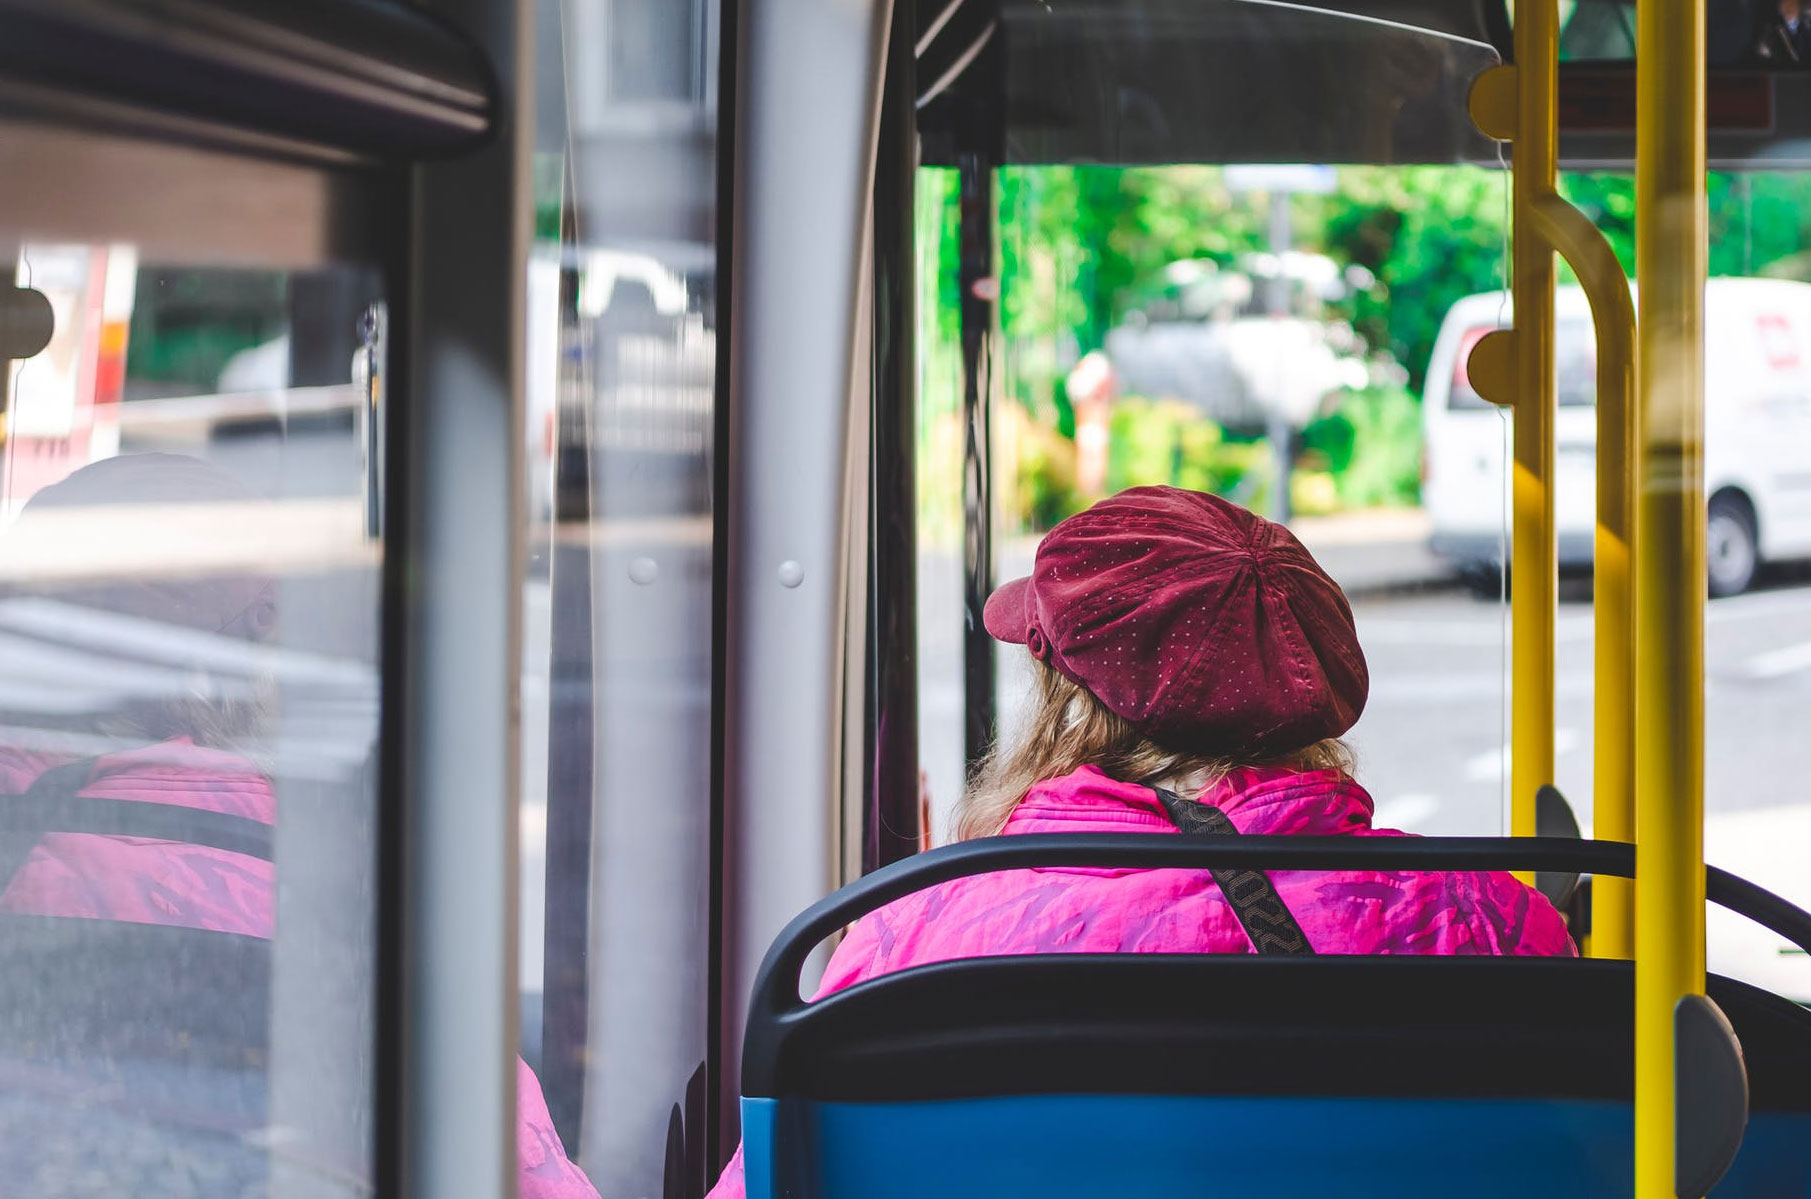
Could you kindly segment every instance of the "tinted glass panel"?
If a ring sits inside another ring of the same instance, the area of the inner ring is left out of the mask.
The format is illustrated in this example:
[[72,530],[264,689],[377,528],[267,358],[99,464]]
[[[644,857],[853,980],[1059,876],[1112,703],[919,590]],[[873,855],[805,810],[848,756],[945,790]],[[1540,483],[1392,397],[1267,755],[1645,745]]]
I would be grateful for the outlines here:
[[715,3],[615,0],[567,6],[563,38],[543,38],[538,233],[529,266],[528,463],[531,560],[525,603],[522,827],[524,1056],[536,1067],[562,1149],[604,1196],[703,1193],[710,962],[711,716],[715,308],[715,116]]
[[[1714,70],[1720,68],[1800,69],[1811,64],[1811,12],[1802,12],[1800,0],[1706,0],[1707,63]],[[1636,56],[1636,4],[1628,0],[1561,0],[1559,54],[1562,61],[1628,62]],[[1509,0],[1507,7],[1512,18],[1515,4]]]
[[1197,0],[1121,0],[1112,4],[1055,5],[1033,0],[1010,0],[1001,7],[1006,60],[1006,160],[1025,163],[1328,162],[1444,162],[1495,156],[1470,123],[1464,102],[1472,79],[1498,58],[1479,30],[1458,24],[1465,14],[1427,6],[1424,20],[1456,23],[1436,30],[1288,4],[1202,3]]
[[0,551],[0,1146],[0,1189],[10,1194],[252,1195],[303,1187],[312,1195],[367,1194],[371,1177],[374,751],[378,722],[378,571],[384,547],[373,535],[375,425],[368,417],[383,382],[382,306],[372,280],[354,271],[289,274],[142,261],[129,245],[26,245],[8,267],[52,300],[57,333],[43,354],[9,366]]
[[[959,532],[937,534],[938,521],[965,493],[950,464],[968,435],[960,409],[965,367],[990,401],[994,570],[1000,581],[1028,573],[1040,536],[1063,517],[1130,485],[1164,483],[1213,492],[1285,520],[1351,596],[1372,676],[1368,707],[1349,737],[1381,825],[1430,832],[1496,832],[1504,826],[1507,609],[1494,579],[1506,528],[1506,425],[1499,417],[1458,446],[1424,418],[1423,393],[1456,370],[1442,332],[1456,305],[1502,288],[1508,220],[1507,173],[1466,164],[1496,159],[1470,125],[1464,100],[1473,78],[1498,60],[1479,29],[1416,28],[1288,5],[1133,2],[1082,7],[1006,4],[998,47],[951,90],[953,110],[995,72],[1005,77],[1004,165],[992,173],[990,203],[962,205],[950,180],[919,179],[941,208],[919,218],[922,268],[962,283],[921,290],[920,375],[921,612],[950,611],[946,580],[961,573]],[[960,707],[956,629],[923,641],[923,751],[943,837],[962,785]],[[1011,741],[1032,674],[1024,650],[997,649],[1000,728]],[[969,337],[954,311],[967,295],[998,295],[993,337]],[[973,208],[987,215],[995,269],[978,276],[962,258],[972,244]]]

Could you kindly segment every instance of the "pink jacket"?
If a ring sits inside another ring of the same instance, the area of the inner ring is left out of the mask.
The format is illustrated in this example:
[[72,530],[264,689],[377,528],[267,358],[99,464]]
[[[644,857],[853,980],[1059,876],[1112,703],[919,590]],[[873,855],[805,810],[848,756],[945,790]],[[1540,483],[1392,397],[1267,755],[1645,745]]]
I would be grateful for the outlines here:
[[[900,900],[857,921],[833,954],[818,994],[826,994],[890,971],[960,957],[1029,953],[1248,953],[1249,940],[1205,871],[1064,869],[1014,871],[959,879]],[[1505,873],[1274,872],[1273,883],[1318,952],[1346,954],[1509,954],[1569,956],[1576,952],[1562,920],[1545,898]],[[1273,769],[1241,771],[1199,797],[1222,809],[1243,834],[1406,836],[1372,827],[1373,801],[1359,785],[1339,772],[1304,773]],[[1176,832],[1152,791],[1111,780],[1090,766],[1036,785],[1014,810],[1004,833]],[[738,1199],[745,1194],[740,1149],[709,1199]]]
[[[0,895],[0,911],[179,926],[269,937],[274,926],[274,864],[221,850],[135,837],[50,833],[40,841]],[[184,739],[100,758],[82,796],[173,804],[275,823],[275,796],[269,780],[247,761],[230,753],[198,747]],[[523,1199],[596,1199],[596,1192],[581,1171],[567,1159],[533,1071],[519,1059],[517,1068],[519,1192]],[[23,793],[38,776],[65,759],[0,747],[0,795]]]

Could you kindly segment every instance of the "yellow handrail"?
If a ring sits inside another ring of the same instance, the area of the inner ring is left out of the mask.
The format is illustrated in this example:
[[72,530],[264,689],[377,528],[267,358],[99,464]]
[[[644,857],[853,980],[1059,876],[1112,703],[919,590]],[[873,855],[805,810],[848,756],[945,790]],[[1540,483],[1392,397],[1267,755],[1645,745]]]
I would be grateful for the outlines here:
[[1681,997],[1704,989],[1703,742],[1703,630],[1706,581],[1703,461],[1703,296],[1706,271],[1705,0],[1640,0],[1637,19],[1636,255],[1640,277],[1635,469],[1639,490],[1635,529],[1637,881],[1635,895],[1635,1193],[1638,1199],[1661,1199],[1675,1194],[1675,1009]]
[[[1531,223],[1575,271],[1591,307],[1597,347],[1596,523],[1594,549],[1595,642],[1593,836],[1604,840],[1634,841],[1634,614],[1630,572],[1634,479],[1630,470],[1636,371],[1636,315],[1628,281],[1607,240],[1579,209],[1555,195],[1538,200]],[[1595,878],[1590,952],[1597,957],[1628,958],[1633,952],[1632,886],[1628,879]]]
[[1557,0],[1519,3],[1514,28],[1516,119],[1512,181],[1512,289],[1515,325],[1511,560],[1512,692],[1511,696],[1510,835],[1531,836],[1536,833],[1535,796],[1539,787],[1552,781],[1554,766],[1554,634],[1557,566],[1553,491],[1555,383],[1554,344],[1555,250],[1534,224],[1541,199],[1557,195]]
[[[1626,469],[1632,426],[1635,320],[1628,284],[1609,244],[1586,217],[1557,194],[1555,96],[1557,75],[1557,15],[1550,3],[1526,4],[1517,28],[1519,67],[1496,67],[1475,81],[1470,102],[1474,121],[1487,136],[1516,142],[1514,332],[1494,334],[1479,342],[1467,367],[1480,393],[1515,410],[1513,662],[1511,833],[1525,836],[1535,831],[1535,791],[1553,777],[1555,542],[1553,499],[1553,253],[1557,251],[1577,272],[1591,306],[1598,339],[1598,523],[1596,538],[1595,836],[1628,841],[1634,838],[1632,771],[1633,618],[1629,568],[1632,483]],[[1591,950],[1599,956],[1629,956],[1631,891],[1624,880],[1598,880]]]

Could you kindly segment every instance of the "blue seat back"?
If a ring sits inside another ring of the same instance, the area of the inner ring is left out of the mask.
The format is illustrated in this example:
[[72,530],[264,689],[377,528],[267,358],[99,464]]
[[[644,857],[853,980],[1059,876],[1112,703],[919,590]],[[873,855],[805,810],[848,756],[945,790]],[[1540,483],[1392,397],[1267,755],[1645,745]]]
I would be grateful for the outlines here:
[[[757,1064],[742,1101],[750,1198],[869,1199],[1022,1195],[1048,1199],[1124,1194],[1315,1196],[1346,1194],[1597,1197],[1632,1194],[1632,970],[1627,962],[1522,959],[1177,957],[1069,955],[946,962],[872,980],[806,1007],[748,1055]],[[1711,989],[1747,1047],[1755,1112],[1743,1150],[1717,1196],[1811,1196],[1811,1013],[1754,988],[1718,978]]]
[[[749,1199],[787,1195],[831,1199],[997,1199],[1006,1195],[1061,1199],[1118,1195],[1325,1197],[1337,1195],[1447,1196],[1460,1193],[1480,1199],[1607,1199],[1632,1194],[1632,1119],[1629,1104],[1604,1101],[1221,1098],[1186,1096],[1034,1096],[885,1103],[743,1100]],[[1756,1199],[1811,1195],[1811,1113],[1756,1112],[1735,1165],[1714,1192],[1715,1199]]]

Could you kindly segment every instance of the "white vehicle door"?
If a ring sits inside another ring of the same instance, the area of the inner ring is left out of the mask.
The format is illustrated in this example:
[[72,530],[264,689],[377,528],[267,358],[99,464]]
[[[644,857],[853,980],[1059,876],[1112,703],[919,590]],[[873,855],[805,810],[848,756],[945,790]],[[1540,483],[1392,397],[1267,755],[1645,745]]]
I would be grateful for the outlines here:
[[[1795,310],[1782,303],[1763,303],[1739,313],[1750,329],[1734,330],[1726,344],[1755,346],[1755,360],[1745,369],[1731,362],[1729,372],[1707,372],[1706,414],[1708,451],[1713,469],[1728,458],[1733,472],[1755,475],[1752,483],[1765,553],[1788,556],[1811,548],[1811,348],[1806,323],[1811,311]],[[1720,443],[1727,439],[1735,453],[1726,456]],[[1724,382],[1724,375],[1733,373],[1742,383]],[[1737,394],[1715,394],[1726,387]]]
[[1509,423],[1503,411],[1480,397],[1470,383],[1466,363],[1477,342],[1499,324],[1480,313],[1478,321],[1444,331],[1430,363],[1426,405],[1424,502],[1437,537],[1447,540],[1461,558],[1494,562],[1506,533],[1506,459]]

